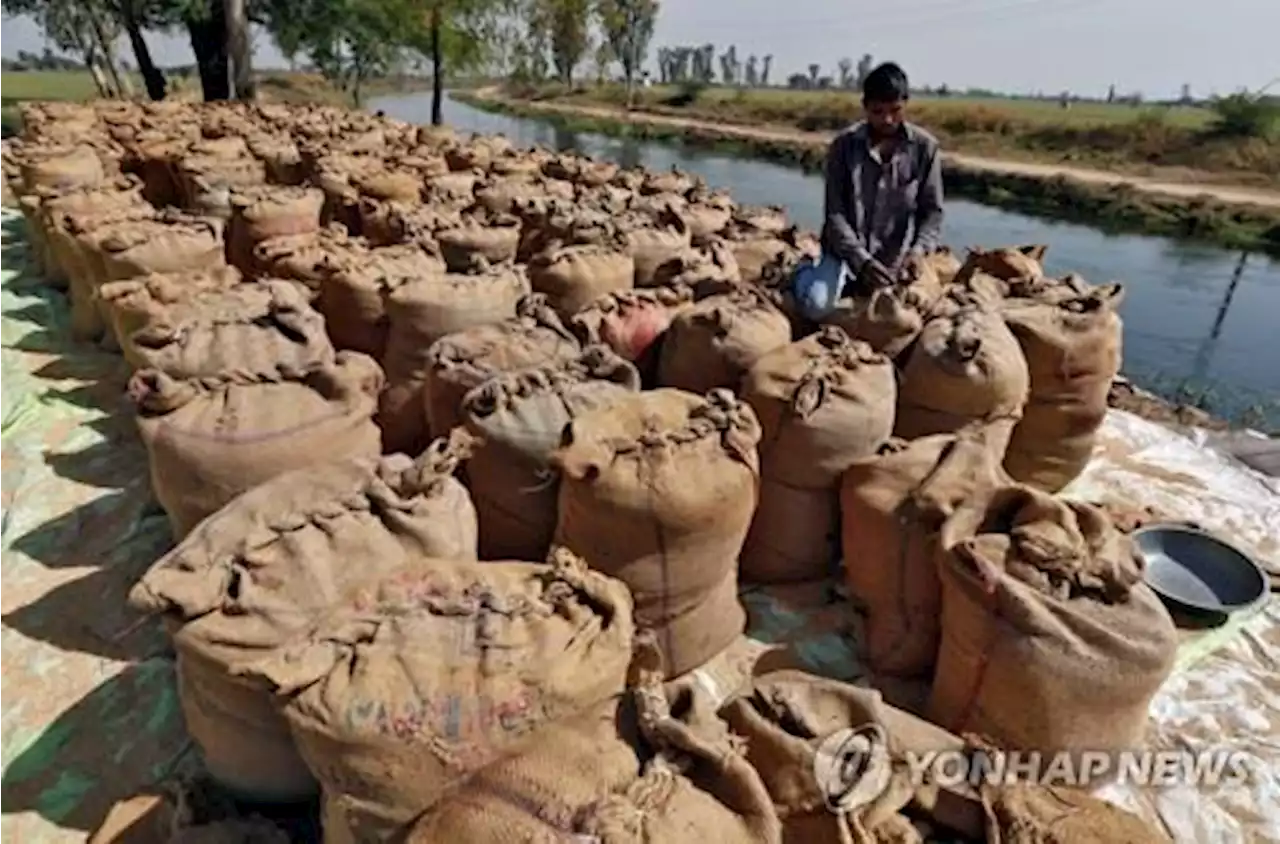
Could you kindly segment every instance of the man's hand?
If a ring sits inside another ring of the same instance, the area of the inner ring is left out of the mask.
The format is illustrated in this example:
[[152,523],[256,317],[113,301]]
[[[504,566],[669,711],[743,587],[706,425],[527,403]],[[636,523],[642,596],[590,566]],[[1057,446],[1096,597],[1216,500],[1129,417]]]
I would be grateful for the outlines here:
[[867,261],[863,266],[859,275],[861,281],[866,287],[876,288],[891,287],[894,283],[894,273],[881,262],[873,258]]
[[922,272],[922,257],[916,253],[910,253],[899,264],[897,270],[897,281],[905,285],[918,280]]

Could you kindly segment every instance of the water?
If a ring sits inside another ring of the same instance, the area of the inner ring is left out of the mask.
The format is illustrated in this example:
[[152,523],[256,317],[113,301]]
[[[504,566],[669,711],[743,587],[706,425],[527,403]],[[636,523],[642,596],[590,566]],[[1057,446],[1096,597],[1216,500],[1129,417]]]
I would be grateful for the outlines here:
[[[1156,237],[1109,234],[1083,225],[1048,221],[953,199],[946,206],[945,242],[960,253],[968,245],[1051,244],[1045,266],[1052,275],[1074,271],[1096,283],[1123,281],[1127,294],[1121,311],[1125,322],[1124,371],[1134,382],[1167,397],[1202,401],[1213,413],[1280,429],[1280,263],[1260,254],[1248,255]],[[444,120],[463,132],[501,133],[521,145],[538,145],[657,170],[676,166],[704,177],[713,187],[728,189],[740,203],[783,205],[796,223],[815,230],[820,226],[822,187],[820,178],[795,169],[693,148],[574,132],[555,122],[487,113],[451,100],[445,104]],[[430,93],[383,98],[372,105],[393,117],[418,123],[430,120]]]

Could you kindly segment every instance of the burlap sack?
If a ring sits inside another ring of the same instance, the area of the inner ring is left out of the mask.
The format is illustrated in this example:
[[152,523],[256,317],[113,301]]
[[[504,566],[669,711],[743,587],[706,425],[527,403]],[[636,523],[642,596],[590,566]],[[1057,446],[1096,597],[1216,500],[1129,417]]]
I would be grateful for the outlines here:
[[178,380],[235,373],[248,377],[281,371],[302,371],[313,364],[334,360],[334,350],[324,331],[324,318],[308,305],[299,289],[286,282],[273,281],[241,284],[168,309],[159,319],[132,334],[131,341],[140,363]]
[[895,360],[916,340],[923,328],[925,322],[942,297],[944,288],[933,263],[926,261],[917,265],[918,273],[908,280],[890,287],[877,289],[870,294],[842,300],[837,307],[824,321],[842,327],[853,337],[867,342],[877,351]]
[[385,354],[389,327],[386,299],[397,287],[408,282],[426,282],[444,275],[445,267],[440,257],[425,250],[415,243],[372,249],[362,255],[363,260],[345,262],[341,265],[332,265],[321,281],[316,306],[325,317],[326,329],[336,348],[362,352],[381,360]]
[[874,672],[893,677],[927,676],[936,661],[941,597],[935,561],[942,522],[966,501],[983,502],[1004,479],[999,467],[999,456],[991,452],[987,431],[970,429],[959,434],[927,437],[908,443],[895,439],[881,448],[876,456],[853,463],[843,476],[840,489],[842,547],[846,581],[851,598],[861,606],[866,617],[860,649],[866,663]]
[[517,312],[517,305],[528,290],[528,283],[522,269],[501,267],[468,275],[446,274],[403,281],[388,288],[385,297],[388,330],[383,361],[389,384],[380,399],[378,421],[384,433],[384,444],[388,449],[416,453],[429,438],[424,392],[430,366],[429,353],[435,342],[448,335],[510,320]]
[[365,239],[348,236],[346,229],[339,225],[331,225],[315,233],[274,238],[259,243],[254,250],[252,277],[278,279],[293,282],[317,299],[325,280],[336,271],[347,267],[362,266],[368,262],[370,251]]
[[1006,308],[1005,319],[1022,348],[1028,366],[1031,386],[1028,402],[1010,440],[1004,467],[1014,479],[1054,493],[1081,474],[1092,455],[1096,434],[1106,416],[1108,391],[1122,363],[1122,322],[1116,311],[1124,298],[1121,285],[1109,285],[1084,296],[1065,300],[1056,305],[1030,304]]
[[102,215],[144,206],[140,182],[133,176],[121,178],[89,188],[80,189],[49,195],[38,195],[38,211],[28,230],[47,245],[49,264],[45,272],[46,279],[58,289],[69,287],[73,273],[82,271],[79,266],[80,258],[75,237],[69,229],[68,218],[73,217]]
[[942,246],[935,251],[923,257],[924,262],[931,265],[932,269],[937,275],[940,281],[944,286],[949,285],[955,280],[961,269],[962,263],[948,247]]
[[743,380],[742,397],[757,414],[762,430],[760,453],[760,500],[740,558],[741,577],[748,582],[779,582],[808,580],[827,577],[839,556],[839,478],[854,461],[866,458],[888,439],[893,427],[895,380],[892,364],[863,343],[851,340],[841,329],[829,325],[810,337],[761,356]]
[[321,453],[328,459],[375,457],[381,452],[380,436],[372,418],[383,375],[375,362],[359,353],[341,352],[334,363],[321,363],[300,371],[285,370],[248,376],[238,373],[179,381],[155,370],[140,370],[129,383],[129,391],[137,406],[139,430],[150,459],[153,493],[169,515],[175,537],[185,536],[195,525],[243,492],[275,476],[308,465]]
[[696,248],[692,248],[669,260],[655,269],[654,282],[656,286],[686,286],[693,290],[696,298],[702,299],[710,296],[732,292],[743,284],[739,267],[727,242],[717,238],[706,241]]
[[[607,844],[656,844],[680,841],[712,841],[730,844],[782,844],[782,826],[761,775],[744,756],[741,744],[715,712],[716,702],[707,691],[695,685],[684,691],[654,690],[650,676],[663,674],[662,660],[654,660],[654,667],[637,670],[641,684],[635,695],[642,738],[655,754],[644,766],[643,775],[632,784],[582,811],[575,831],[584,839]],[[645,661],[643,639],[638,645],[637,664]]]
[[555,249],[536,255],[529,263],[530,282],[534,291],[545,294],[551,307],[563,317],[570,318],[600,297],[628,290],[632,287],[635,271],[635,261],[629,254],[600,245],[575,245]]
[[527,177],[522,178],[500,178],[476,187],[475,199],[478,206],[491,214],[512,214],[520,203],[547,195],[546,186]]
[[234,267],[224,266],[205,271],[162,274],[154,274],[128,280],[107,282],[99,289],[98,294],[106,312],[108,324],[125,359],[135,368],[145,364],[132,343],[134,333],[163,318],[163,314],[171,307],[191,302],[209,294],[217,294],[241,283],[241,275]]
[[682,217],[669,213],[660,215],[655,226],[631,230],[625,234],[626,248],[635,261],[634,283],[636,287],[650,287],[655,285],[655,273],[658,267],[670,259],[679,255],[691,245],[691,235],[688,225]]
[[674,316],[662,343],[657,374],[658,384],[698,393],[721,387],[736,390],[745,374],[764,355],[789,343],[793,337],[790,322],[771,297],[765,292],[751,288],[743,288],[732,293],[710,297]]
[[646,388],[655,386],[662,339],[675,315],[693,306],[694,298],[691,289],[676,287],[654,287],[607,295],[593,302],[574,316],[569,326],[584,344],[604,344],[635,365]]
[[447,335],[434,343],[427,350],[423,395],[428,430],[446,432],[462,423],[461,404],[467,392],[495,375],[573,358],[580,354],[580,345],[540,294],[530,294],[519,301],[515,317],[499,323],[483,324]]
[[404,834],[413,822],[483,769],[534,744],[546,724],[575,721],[624,690],[634,634],[630,598],[623,584],[592,571],[573,555],[560,550],[549,564],[412,560],[391,573],[371,579],[348,600],[311,625],[306,636],[244,671],[274,686],[300,751],[344,815],[358,840],[390,840]]
[[688,224],[693,242],[698,243],[723,233],[727,228],[732,217],[732,209],[721,205],[698,203],[692,204],[685,208],[682,214]]
[[969,502],[957,509],[942,528],[938,566],[942,587],[941,642],[929,706],[929,719],[957,733],[978,733],[1001,747],[1051,754],[1062,751],[1123,751],[1140,748],[1150,701],[1171,670],[1178,645],[1177,629],[1160,601],[1142,581],[1141,563],[1129,538],[1116,530],[1102,512],[1090,505],[1060,500],[1027,486],[1004,486],[984,502]]
[[639,187],[641,192],[647,195],[666,194],[684,194],[695,186],[695,178],[688,174],[681,172],[673,166],[669,171],[642,171],[643,179]]
[[211,221],[177,215],[150,221],[138,221],[133,227],[117,229],[97,242],[106,272],[103,282],[133,278],[158,273],[190,272],[214,269],[226,265],[222,226]]
[[764,276],[765,268],[792,252],[792,247],[784,240],[772,235],[762,236],[757,235],[748,238],[730,239],[729,246],[739,270],[740,277],[744,283],[752,284],[760,282]]
[[33,194],[43,188],[59,192],[93,187],[102,183],[107,177],[102,161],[95,149],[89,146],[51,147],[46,150],[35,151],[24,148],[24,159],[20,166],[24,190]]
[[790,227],[784,208],[776,205],[768,206],[753,206],[745,205],[735,208],[732,215],[735,226],[740,230],[753,233],[766,234],[781,234],[787,231]]
[[316,620],[355,585],[393,570],[426,566],[427,559],[474,560],[477,525],[466,489],[451,476],[467,452],[466,440],[441,441],[416,461],[401,456],[324,463],[283,475],[245,493],[202,524],[145,574],[130,594],[130,603],[140,611],[163,615],[178,654],[181,701],[189,732],[201,749],[209,774],[233,791],[264,801],[287,802],[313,796],[318,786],[299,754],[265,687],[240,675],[239,668],[257,661],[311,628]]
[[1022,278],[1038,278],[1044,275],[1042,262],[1047,251],[1047,245],[1028,245],[1016,247],[1003,247],[991,250],[971,247],[964,263],[958,273],[958,280],[964,280],[977,271],[1007,282]]
[[705,398],[665,389],[624,396],[609,407],[579,415],[565,431],[565,444],[553,461],[562,473],[555,542],[583,555],[593,566],[626,581],[636,599],[636,622],[655,631],[671,676],[694,669],[724,648],[742,632],[746,616],[736,594],[737,560],[757,501],[759,424],[752,409],[725,390],[715,390]]
[[494,376],[467,393],[460,408],[465,426],[480,437],[482,443],[467,466],[467,478],[481,526],[480,559],[544,559],[551,544],[557,517],[558,478],[550,470],[551,457],[560,444],[565,426],[582,413],[610,406],[618,398],[640,389],[639,377],[633,366],[602,345],[586,348],[580,357]]
[[1135,844],[1169,844],[1171,838],[1138,817],[1113,804],[1078,789],[1017,783],[983,790],[983,803],[986,816],[986,839],[989,844],[1075,844],[1079,842],[1123,842]]
[[426,177],[425,183],[425,199],[428,204],[459,209],[463,209],[473,204],[475,187],[479,177],[473,172],[452,172],[447,174]]
[[236,158],[197,154],[184,156],[178,163],[178,180],[183,206],[188,210],[198,214],[223,220],[229,220],[233,209],[231,198],[233,191],[239,188],[252,188],[266,183],[266,168],[262,161],[248,156]]
[[357,174],[352,177],[352,184],[364,195],[380,200],[411,203],[420,201],[423,188],[422,180],[414,173],[404,170],[373,169],[367,172]]
[[437,232],[436,238],[445,261],[451,272],[467,272],[472,266],[476,256],[494,265],[515,260],[520,234],[520,221],[514,216],[495,217],[488,225],[479,224],[476,220],[465,220],[462,226]]
[[589,709],[574,718],[544,725],[525,752],[498,761],[476,773],[454,796],[440,801],[415,824],[406,844],[433,844],[437,842],[491,842],[561,840],[574,837],[583,810],[614,793],[624,790],[640,778],[643,764],[650,754],[641,737],[632,694],[625,694]]
[[977,422],[1000,434],[991,440],[991,446],[1001,456],[1029,395],[1030,378],[1021,348],[998,312],[969,307],[928,321],[902,367],[894,434],[904,439],[954,432]]
[[[920,842],[924,841],[900,812],[909,804],[918,788],[927,788],[930,783],[912,782],[904,745],[890,730],[880,692],[786,669],[758,677],[750,687],[720,711],[734,733],[746,739],[746,759],[759,772],[783,824],[785,841],[819,844],[843,844],[847,842]],[[849,745],[860,739],[858,767],[843,768],[827,741],[843,730],[850,733]]]
[[436,232],[459,227],[463,222],[461,214],[455,210],[439,206],[386,202],[366,198],[360,200],[361,229],[364,236],[374,245],[388,245],[415,242],[429,242],[434,244]]
[[274,238],[312,234],[320,230],[320,219],[324,198],[323,192],[315,188],[274,186],[234,191],[230,196],[231,214],[227,229],[226,255],[229,263],[244,271],[255,272],[254,251],[260,243]]

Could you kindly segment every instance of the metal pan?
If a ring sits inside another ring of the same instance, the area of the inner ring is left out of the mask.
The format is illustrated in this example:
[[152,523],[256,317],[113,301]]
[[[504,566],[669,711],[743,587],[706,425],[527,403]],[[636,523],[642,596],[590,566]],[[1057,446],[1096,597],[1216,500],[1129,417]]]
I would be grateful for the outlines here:
[[1249,556],[1222,540],[1204,531],[1185,526],[1165,524],[1144,527],[1133,534],[1134,544],[1146,563],[1145,580],[1159,596],[1174,607],[1200,613],[1225,614],[1248,607],[1269,593],[1269,582],[1264,572]]

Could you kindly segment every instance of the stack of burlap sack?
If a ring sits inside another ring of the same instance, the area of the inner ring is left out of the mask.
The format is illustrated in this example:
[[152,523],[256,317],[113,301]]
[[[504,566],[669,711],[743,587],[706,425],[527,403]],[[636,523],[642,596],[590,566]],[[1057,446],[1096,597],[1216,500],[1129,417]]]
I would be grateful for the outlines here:
[[[1119,289],[1045,275],[1042,247],[929,255],[902,285],[843,301],[822,325],[807,324],[794,309],[786,280],[817,241],[791,228],[780,209],[742,207],[683,172],[653,173],[330,108],[115,104],[30,106],[5,172],[27,218],[35,261],[71,298],[73,334],[123,353],[155,490],[180,543],[135,586],[132,603],[163,618],[177,650],[180,699],[188,726],[218,787],[254,802],[294,802],[325,794],[326,840],[662,841],[915,840],[937,800],[901,782],[832,813],[812,770],[818,741],[831,731],[883,721],[875,694],[811,676],[770,674],[725,700],[705,701],[679,682],[738,642],[749,622],[738,592],[745,585],[842,578],[863,621],[859,647],[876,680],[923,684],[917,711],[943,727],[1013,749],[1109,752],[1139,745],[1148,702],[1173,664],[1174,625],[1146,586],[1129,540],[1097,509],[1053,496],[1086,466],[1120,360]],[[985,795],[990,834],[1022,840],[1049,798],[1008,789]],[[1081,836],[1140,835],[1085,799]]]

